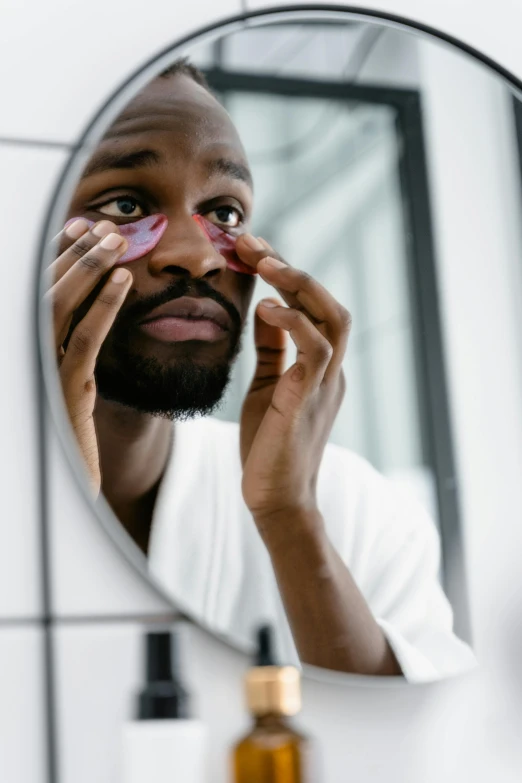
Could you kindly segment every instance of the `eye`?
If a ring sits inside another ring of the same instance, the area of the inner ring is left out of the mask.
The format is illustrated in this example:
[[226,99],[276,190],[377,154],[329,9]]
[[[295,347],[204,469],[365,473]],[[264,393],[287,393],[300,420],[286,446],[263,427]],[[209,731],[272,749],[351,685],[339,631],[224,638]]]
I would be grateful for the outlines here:
[[205,216],[210,222],[229,228],[234,228],[239,227],[243,220],[243,216],[238,209],[230,205],[224,205],[215,208],[206,213]]
[[104,204],[97,206],[96,210],[102,214],[114,217],[143,217],[144,211],[137,199],[131,196],[123,196],[121,197],[112,199]]

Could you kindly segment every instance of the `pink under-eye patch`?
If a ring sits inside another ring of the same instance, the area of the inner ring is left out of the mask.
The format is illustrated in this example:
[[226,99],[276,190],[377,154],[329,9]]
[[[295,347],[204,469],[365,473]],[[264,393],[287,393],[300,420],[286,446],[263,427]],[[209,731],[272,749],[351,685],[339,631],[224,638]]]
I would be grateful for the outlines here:
[[[120,234],[124,236],[128,243],[128,248],[124,254],[116,263],[126,263],[140,258],[153,250],[159,242],[164,233],[168,223],[167,216],[160,214],[155,214],[143,218],[130,223],[119,225]],[[79,218],[74,217],[68,220],[64,227],[66,228]],[[91,228],[96,222],[83,217]]]
[[216,249],[226,260],[229,268],[236,272],[251,275],[257,275],[256,270],[241,261],[236,251],[236,238],[228,234],[217,226],[200,215],[193,215],[193,218],[202,229],[211,243]]

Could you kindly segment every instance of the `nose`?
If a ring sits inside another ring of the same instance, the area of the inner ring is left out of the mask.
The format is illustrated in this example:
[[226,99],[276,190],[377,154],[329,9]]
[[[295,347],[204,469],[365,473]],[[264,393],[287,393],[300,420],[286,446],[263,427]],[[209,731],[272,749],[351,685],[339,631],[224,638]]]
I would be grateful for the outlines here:
[[213,276],[226,269],[226,259],[219,254],[195,220],[190,215],[182,217],[169,217],[167,227],[158,244],[149,255],[148,264],[150,275],[157,276],[167,273],[200,278]]

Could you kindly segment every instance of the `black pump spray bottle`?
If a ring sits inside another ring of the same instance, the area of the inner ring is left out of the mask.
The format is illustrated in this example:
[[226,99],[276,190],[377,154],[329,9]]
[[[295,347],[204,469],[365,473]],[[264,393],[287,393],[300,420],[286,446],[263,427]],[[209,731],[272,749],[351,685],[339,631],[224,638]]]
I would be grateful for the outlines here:
[[205,764],[206,736],[205,725],[190,716],[190,697],[181,679],[179,657],[179,641],[177,633],[167,630],[147,632],[144,638],[145,682],[138,694],[136,702],[135,719],[125,724],[123,734],[123,783],[205,783]]

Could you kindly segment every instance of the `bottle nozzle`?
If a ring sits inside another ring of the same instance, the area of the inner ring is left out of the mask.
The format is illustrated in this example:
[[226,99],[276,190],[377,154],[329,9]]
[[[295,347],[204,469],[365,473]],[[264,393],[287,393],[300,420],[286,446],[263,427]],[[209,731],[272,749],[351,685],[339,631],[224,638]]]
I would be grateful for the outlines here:
[[275,666],[276,662],[274,652],[273,636],[272,627],[267,624],[260,627],[257,632],[257,648],[254,663],[255,667],[266,666]]
[[143,720],[168,719],[180,719],[188,717],[188,694],[179,679],[178,670],[176,635],[169,631],[147,632],[145,639],[146,669],[146,685],[139,695],[138,700],[138,719]]

